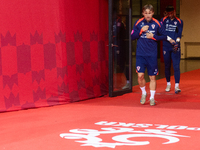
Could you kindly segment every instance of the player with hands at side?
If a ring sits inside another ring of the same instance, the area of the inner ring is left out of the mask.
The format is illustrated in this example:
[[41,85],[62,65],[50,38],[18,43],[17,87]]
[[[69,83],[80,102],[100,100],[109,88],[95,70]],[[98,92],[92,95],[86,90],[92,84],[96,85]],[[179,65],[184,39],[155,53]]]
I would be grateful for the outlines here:
[[170,75],[171,77],[171,61],[173,64],[174,73],[175,83],[175,93],[177,93],[181,92],[180,87],[179,89],[180,75],[180,60],[181,56],[180,41],[182,33],[183,27],[183,21],[177,17],[175,15],[175,11],[173,6],[167,6],[166,8],[167,16],[161,19],[161,22],[165,28],[165,29],[167,36],[167,40],[163,41],[163,52],[165,67],[165,75],[167,83],[167,87],[166,87],[165,91],[169,92],[171,88]]

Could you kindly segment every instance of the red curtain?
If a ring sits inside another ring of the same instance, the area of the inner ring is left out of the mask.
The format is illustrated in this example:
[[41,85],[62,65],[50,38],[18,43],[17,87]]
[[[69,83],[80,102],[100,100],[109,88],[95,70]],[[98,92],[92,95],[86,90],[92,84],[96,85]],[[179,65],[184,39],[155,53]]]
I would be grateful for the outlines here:
[[1,33],[0,46],[0,112],[17,110],[63,104],[101,96],[108,93],[108,47],[105,45],[108,45],[108,0],[77,0],[73,1],[69,0],[36,0],[32,1],[22,0],[2,0],[0,7],[1,12],[0,15],[1,20],[0,27],[0,35]]

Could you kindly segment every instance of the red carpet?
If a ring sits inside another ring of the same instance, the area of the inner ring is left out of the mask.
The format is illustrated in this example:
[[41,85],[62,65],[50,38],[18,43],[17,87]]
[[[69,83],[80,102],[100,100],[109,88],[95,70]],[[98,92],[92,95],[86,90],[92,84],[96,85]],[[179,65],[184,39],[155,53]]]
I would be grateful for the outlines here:
[[200,137],[200,87],[199,89],[200,81],[200,70],[193,71],[181,74],[181,94],[174,94],[174,90],[172,85],[172,91],[168,93],[164,92],[165,86],[165,79],[158,80],[157,85],[157,90],[155,98],[157,101],[157,106],[150,106],[147,102],[145,105],[141,105],[139,101],[141,94],[140,90],[138,86],[133,86],[133,93],[126,94],[118,97],[111,98],[106,96],[99,98],[84,101],[70,104],[44,108],[34,109],[3,113],[0,114],[0,150],[85,150],[109,150],[113,149],[120,150],[131,150],[135,149],[140,150],[178,150],[176,149],[186,150],[190,149],[195,150],[200,150],[200,145],[199,141]]

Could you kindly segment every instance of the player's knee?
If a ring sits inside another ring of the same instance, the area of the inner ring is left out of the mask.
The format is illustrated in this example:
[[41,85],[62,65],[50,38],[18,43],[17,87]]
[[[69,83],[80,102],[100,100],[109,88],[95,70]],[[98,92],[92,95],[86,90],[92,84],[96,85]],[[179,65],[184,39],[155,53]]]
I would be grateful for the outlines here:
[[144,78],[144,74],[138,74],[138,80],[143,80]]
[[155,81],[156,79],[156,77],[154,76],[149,76],[150,80],[151,81]]
[[165,63],[165,69],[170,69],[171,67],[169,63]]
[[179,71],[180,69],[179,65],[175,65],[173,66],[174,70],[175,71]]

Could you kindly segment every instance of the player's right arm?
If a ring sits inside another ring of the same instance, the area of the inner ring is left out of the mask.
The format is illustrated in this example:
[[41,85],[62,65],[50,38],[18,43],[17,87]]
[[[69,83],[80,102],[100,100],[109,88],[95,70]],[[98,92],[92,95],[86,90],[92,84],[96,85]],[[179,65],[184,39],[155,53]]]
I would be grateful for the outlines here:
[[140,36],[140,31],[137,25],[136,26],[137,21],[136,21],[133,27],[131,34],[131,39],[134,40],[139,38]]
[[[167,41],[169,41],[173,46],[175,44],[175,40],[174,40],[169,36],[167,34]],[[161,19],[161,22],[160,20],[162,27],[163,25],[163,27],[165,31],[166,23],[164,22],[167,17],[165,17]]]
[[149,26],[145,25],[147,26],[143,26],[142,29],[139,25],[140,20],[136,21],[133,27],[133,29],[131,33],[131,39],[134,40],[139,38],[143,32],[146,32],[149,28]]

